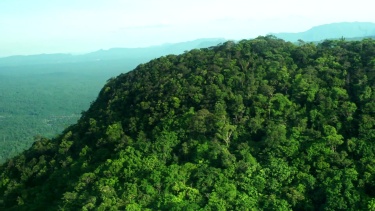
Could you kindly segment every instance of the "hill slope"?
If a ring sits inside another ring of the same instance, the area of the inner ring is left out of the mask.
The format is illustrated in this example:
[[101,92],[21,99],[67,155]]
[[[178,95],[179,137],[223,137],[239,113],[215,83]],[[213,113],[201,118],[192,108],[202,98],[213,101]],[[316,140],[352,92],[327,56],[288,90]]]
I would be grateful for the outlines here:
[[238,43],[228,42],[216,47],[190,51],[178,56],[169,55],[138,66],[135,70],[112,79],[104,86],[96,100],[76,124],[68,128],[58,137],[51,140],[40,138],[31,148],[0,167],[0,208],[7,210],[104,210],[108,209],[133,210],[221,210],[225,209],[236,210],[258,209],[263,210],[357,210],[374,209],[375,186],[374,179],[375,146],[373,141],[375,134],[375,73],[375,42],[369,39],[355,42],[326,41],[318,45],[306,44],[299,46],[268,36],[248,41],[244,40]]
[[321,41],[327,39],[338,39],[343,37],[346,38],[375,37],[375,23],[365,22],[344,22],[342,23],[334,23],[317,26],[310,29],[304,32],[298,33],[272,33],[276,36],[287,41],[296,42],[300,39],[306,41]]

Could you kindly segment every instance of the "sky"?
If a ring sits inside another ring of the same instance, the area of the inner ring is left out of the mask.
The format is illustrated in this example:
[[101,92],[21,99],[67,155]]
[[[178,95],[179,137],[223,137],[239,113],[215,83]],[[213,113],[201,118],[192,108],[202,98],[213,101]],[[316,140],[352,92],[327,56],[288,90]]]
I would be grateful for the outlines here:
[[345,1],[339,0],[255,0],[115,0],[0,0],[0,57],[49,53],[70,53],[77,54],[118,47],[141,47],[194,40],[201,38],[223,38],[235,40],[252,38],[270,33],[287,32],[302,32],[318,25],[339,22],[375,22],[375,18],[372,1],[368,0]]

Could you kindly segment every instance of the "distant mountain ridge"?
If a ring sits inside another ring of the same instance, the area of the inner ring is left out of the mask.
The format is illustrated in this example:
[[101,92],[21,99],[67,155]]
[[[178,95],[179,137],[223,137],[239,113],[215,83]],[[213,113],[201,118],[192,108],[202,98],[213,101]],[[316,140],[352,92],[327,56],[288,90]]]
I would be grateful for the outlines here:
[[31,55],[25,56],[23,55],[0,58],[0,66],[38,65],[43,64],[77,63],[97,61],[105,61],[123,59],[136,59],[145,62],[158,57],[170,54],[180,54],[185,51],[197,48],[203,48],[217,45],[226,41],[226,39],[222,38],[204,38],[191,41],[183,42],[179,43],[165,44],[157,46],[146,47],[140,48],[113,48],[106,50],[100,50],[93,52],[85,54],[79,55],[65,54],[61,53],[57,54],[47,54]]
[[[76,55],[60,53],[56,54],[44,54],[23,56],[23,55],[6,57],[0,58],[0,67],[9,66],[34,65],[47,64],[77,63],[120,60],[135,61],[142,63],[158,57],[170,54],[180,54],[196,48],[205,48],[218,45],[227,41],[227,39],[221,38],[204,38],[191,41],[176,43],[171,43],[155,46],[136,48],[113,48],[106,50],[102,50],[80,55]],[[338,39],[343,37],[349,40],[359,40],[365,38],[375,38],[375,23],[367,22],[343,22],[339,23],[332,23],[313,27],[305,32],[293,33],[269,33],[286,41],[296,42],[299,40],[310,42],[318,42],[327,39]]]
[[277,37],[287,41],[295,42],[300,39],[304,41],[319,41],[327,39],[337,39],[342,37],[347,38],[352,38],[375,37],[375,23],[367,22],[342,22],[340,23],[334,23],[316,26],[304,32],[294,33],[271,33],[271,35],[275,35]]

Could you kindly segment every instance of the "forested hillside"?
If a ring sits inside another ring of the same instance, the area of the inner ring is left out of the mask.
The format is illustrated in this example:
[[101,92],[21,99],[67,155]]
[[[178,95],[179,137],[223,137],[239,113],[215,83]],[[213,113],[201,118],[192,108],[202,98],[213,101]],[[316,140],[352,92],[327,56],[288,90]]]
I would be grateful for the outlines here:
[[348,42],[343,40],[333,41],[327,40],[317,45],[302,42],[298,45],[268,36],[237,42],[228,42],[215,47],[192,50],[181,55],[168,55],[140,65],[132,71],[109,80],[100,92],[98,97],[75,125],[69,127],[55,139],[40,138],[31,148],[0,167],[0,209],[7,210],[227,210],[375,210],[375,91],[375,41],[370,39]]
[[15,56],[0,58],[0,164],[4,163],[6,159],[13,157],[31,146],[35,137],[43,136],[51,138],[60,133],[68,126],[77,122],[81,115],[81,112],[88,109],[91,102],[95,100],[100,90],[108,79],[133,69],[139,64],[147,62],[155,58],[169,54],[179,54],[191,49],[216,45],[225,41],[224,39],[211,39],[207,38],[190,41],[143,48],[118,48],[103,50],[81,55],[61,54],[47,54],[24,56]]

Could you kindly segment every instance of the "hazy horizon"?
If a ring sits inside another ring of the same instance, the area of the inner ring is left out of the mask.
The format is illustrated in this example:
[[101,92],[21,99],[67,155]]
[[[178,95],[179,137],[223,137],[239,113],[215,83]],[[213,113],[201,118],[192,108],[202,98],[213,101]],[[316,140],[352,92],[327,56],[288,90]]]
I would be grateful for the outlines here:
[[204,38],[247,39],[270,33],[291,32],[302,32],[318,25],[340,22],[375,22],[375,18],[372,14],[372,8],[369,0],[358,0],[355,5],[347,4],[337,0],[329,1],[316,1],[312,4],[307,1],[296,0],[257,2],[242,0],[203,0],[178,1],[164,0],[159,1],[143,0],[136,1],[120,0],[112,0],[96,2],[87,0],[74,1],[70,0],[55,2],[43,0],[26,1],[18,0],[1,0],[0,5],[0,58],[15,55],[28,55],[50,53],[84,53],[117,47],[122,48],[146,47],[170,43],[184,42]]

